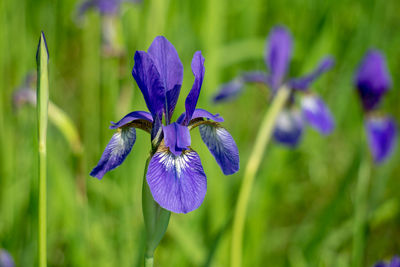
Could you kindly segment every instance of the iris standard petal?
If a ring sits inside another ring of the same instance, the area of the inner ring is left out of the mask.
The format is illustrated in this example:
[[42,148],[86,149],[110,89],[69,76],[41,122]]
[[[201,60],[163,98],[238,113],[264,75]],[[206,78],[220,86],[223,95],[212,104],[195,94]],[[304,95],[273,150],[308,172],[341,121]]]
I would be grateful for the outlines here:
[[310,87],[312,82],[313,82],[321,75],[329,70],[334,66],[335,62],[333,58],[333,57],[328,56],[321,60],[317,67],[317,68],[307,75],[303,77],[292,79],[290,80],[289,85],[291,88],[299,90],[306,90]]
[[131,150],[135,142],[136,138],[136,133],[135,128],[131,127],[126,127],[124,128],[120,128],[112,137],[110,141],[106,147],[102,155],[100,160],[95,168],[91,171],[90,175],[99,179],[100,179],[109,171],[119,166],[125,159]]
[[185,101],[186,114],[185,119],[183,123],[187,126],[195,110],[201,89],[204,77],[205,70],[204,65],[204,58],[201,53],[201,51],[197,51],[194,55],[192,61],[191,66],[193,74],[195,78],[192,88],[187,97]]
[[202,140],[207,146],[209,150],[216,160],[225,175],[229,175],[235,173],[239,170],[239,154],[237,146],[234,140],[228,131],[219,125],[220,124],[210,122],[210,123],[200,125],[199,128]]
[[180,125],[179,123],[175,122],[166,126],[161,126],[163,127],[165,146],[169,148],[169,149],[173,154],[177,156],[181,154],[183,150],[187,150],[191,144],[191,138],[190,133],[188,127]]
[[218,88],[218,92],[213,98],[213,102],[215,103],[227,101],[231,100],[238,96],[239,94],[242,90],[244,86],[244,82],[242,78],[237,78],[233,80],[220,86],[219,90]]
[[160,145],[159,149],[152,158],[149,164],[147,174],[147,181],[152,194],[155,201],[163,208],[176,213],[187,213],[196,209],[202,204],[207,190],[207,180],[198,154],[192,150],[187,150],[178,156],[167,150]]
[[355,78],[355,84],[358,90],[361,100],[363,107],[366,111],[370,111],[378,106],[383,95],[388,91],[391,86],[391,78],[389,73],[387,67],[384,56],[377,50],[370,50],[365,56],[362,61],[356,73]]
[[0,249],[0,267],[13,267],[15,266],[14,261],[11,255],[6,251],[2,249]]
[[369,146],[374,160],[377,163],[381,163],[387,159],[392,153],[394,149],[396,143],[397,137],[397,132],[395,123],[393,119],[389,117],[368,117],[366,123],[366,128]]
[[183,75],[183,66],[180,60],[177,52],[174,47],[165,37],[161,36],[157,36],[152,43],[148,50],[148,54],[151,56],[160,76],[161,82],[164,89],[165,101],[164,111],[165,111],[167,118],[167,125],[172,115],[174,110],[178,99],[182,83]]
[[135,60],[135,64],[132,71],[132,74],[138,85],[144,97],[147,106],[153,117],[153,118],[157,117],[161,118],[164,107],[164,102],[165,98],[164,91],[163,87],[161,83],[160,76],[154,63],[152,59],[146,52],[142,51],[137,51],[134,58]]
[[292,54],[292,36],[286,28],[282,26],[277,26],[272,29],[269,35],[267,45],[266,52],[266,56],[265,60],[270,72],[270,80],[272,89],[275,91],[280,87],[286,74],[287,73]]
[[123,117],[120,121],[116,122],[117,123],[111,122],[110,130],[111,129],[116,129],[122,127],[127,124],[133,121],[138,120],[143,120],[147,121],[151,123],[153,122],[153,118],[152,118],[151,114],[145,111],[136,111],[132,112]]
[[276,141],[282,144],[292,148],[297,146],[302,136],[304,125],[302,117],[299,111],[290,109],[286,109],[281,111],[277,118],[274,131],[274,137]]
[[320,97],[311,94],[304,96],[301,100],[301,105],[303,117],[308,123],[309,125],[320,133],[325,135],[330,134],[333,130],[335,125],[333,117],[330,111],[326,105]]

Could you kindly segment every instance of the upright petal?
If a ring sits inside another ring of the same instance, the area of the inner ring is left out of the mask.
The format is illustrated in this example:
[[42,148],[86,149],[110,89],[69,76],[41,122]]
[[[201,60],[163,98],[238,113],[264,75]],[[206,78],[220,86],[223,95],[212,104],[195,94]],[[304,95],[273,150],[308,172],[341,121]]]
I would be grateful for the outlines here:
[[204,142],[216,160],[225,175],[229,175],[235,173],[239,170],[239,154],[237,146],[234,140],[228,131],[222,127],[217,123],[210,122],[199,126],[201,137]]
[[242,78],[240,77],[231,81],[220,86],[218,93],[213,97],[213,102],[217,103],[231,100],[237,97],[242,90],[244,86],[244,82]]
[[355,76],[355,84],[358,90],[361,100],[363,107],[366,111],[372,110],[378,106],[384,94],[388,91],[391,86],[391,79],[387,67],[384,56],[377,50],[370,50],[365,56],[362,61],[359,67]]
[[188,127],[180,125],[180,124],[175,122],[173,123],[163,127],[165,146],[169,148],[169,149],[173,154],[177,156],[181,154],[183,150],[187,150],[191,144],[191,138],[190,133]]
[[272,89],[275,91],[280,87],[287,72],[292,54],[292,38],[290,33],[286,28],[281,26],[277,26],[272,29],[268,39],[266,53],[266,63],[270,71],[270,80]]
[[389,117],[367,117],[366,128],[369,146],[374,160],[377,163],[381,163],[385,161],[392,153],[396,144],[397,136],[397,132],[395,123],[393,119]]
[[90,175],[99,179],[100,179],[109,171],[114,169],[122,164],[122,163],[130,152],[135,142],[136,138],[136,133],[135,128],[131,127],[124,127],[126,128],[121,128],[115,133],[106,147],[102,155],[100,160],[95,168],[91,171]]
[[302,117],[299,111],[291,109],[288,109],[281,111],[277,118],[274,131],[274,137],[276,141],[282,144],[292,148],[297,146],[302,136],[304,125]]
[[165,100],[164,90],[160,79],[160,75],[152,59],[146,52],[142,51],[137,51],[134,58],[135,60],[135,64],[132,71],[132,74],[138,85],[144,97],[147,106],[154,119],[156,117],[161,118],[164,107],[164,98]]
[[180,60],[177,52],[174,47],[165,37],[161,36],[157,36],[152,43],[148,50],[148,53],[152,58],[160,76],[161,82],[164,89],[165,101],[164,111],[167,117],[167,125],[172,115],[174,110],[178,99],[181,87],[183,76],[183,66]]
[[188,124],[195,110],[199,96],[204,77],[205,70],[204,63],[204,58],[201,53],[201,51],[197,51],[194,55],[192,61],[191,66],[194,77],[195,75],[195,80],[193,84],[192,88],[187,97],[185,101],[186,115],[183,124],[186,125]]
[[301,101],[302,113],[304,118],[308,123],[312,127],[316,130],[322,134],[326,135],[331,133],[334,128],[334,122],[333,117],[330,111],[320,97],[311,94],[303,97]]
[[316,69],[309,74],[304,76],[304,77],[293,79],[290,80],[289,84],[291,88],[299,90],[307,90],[316,79],[321,75],[331,69],[334,65],[334,59],[331,57],[325,57],[325,58],[321,60]]
[[147,180],[150,189],[155,201],[163,208],[176,213],[187,213],[196,209],[200,206],[204,199],[207,188],[207,180],[198,154],[192,150],[187,150],[178,156],[165,149],[161,144],[158,151],[154,155],[150,161],[147,173]]

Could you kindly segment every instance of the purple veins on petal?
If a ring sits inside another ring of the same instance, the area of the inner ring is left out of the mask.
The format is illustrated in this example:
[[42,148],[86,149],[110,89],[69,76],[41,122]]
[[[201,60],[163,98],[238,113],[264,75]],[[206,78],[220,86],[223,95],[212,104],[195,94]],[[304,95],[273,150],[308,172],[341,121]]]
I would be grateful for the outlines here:
[[195,110],[200,93],[204,77],[205,70],[204,63],[204,58],[199,50],[194,54],[191,65],[192,71],[195,77],[195,81],[194,82],[192,88],[187,97],[185,101],[185,105],[186,111],[185,119],[183,123],[186,125],[188,124]]
[[2,249],[0,249],[0,267],[14,267],[15,265],[14,261],[11,255],[6,251]]
[[265,60],[270,72],[270,80],[272,89],[275,91],[280,87],[285,77],[288,70],[290,61],[292,56],[292,37],[288,30],[284,27],[280,26],[275,26],[271,31],[269,35],[266,50],[266,56]]
[[222,127],[215,123],[207,123],[199,126],[201,137],[203,141],[207,146],[210,151],[216,160],[225,175],[229,175],[235,173],[239,170],[239,154],[237,146],[234,140],[228,131]]
[[163,208],[176,213],[187,213],[196,209],[202,204],[207,190],[207,180],[198,154],[192,150],[187,150],[178,156],[167,150],[161,147],[154,155],[150,161],[147,173],[147,181],[151,192],[155,201]]
[[335,63],[333,57],[328,56],[322,59],[315,70],[314,70],[309,74],[299,78],[293,79],[290,80],[289,84],[291,88],[299,90],[307,90],[316,79],[329,70],[333,67]]
[[395,123],[393,119],[389,117],[368,117],[366,123],[366,128],[369,146],[374,160],[377,163],[381,163],[385,161],[392,153],[396,144],[397,140],[397,131]]
[[304,125],[302,117],[298,110],[288,109],[284,109],[286,110],[281,111],[277,118],[274,131],[274,137],[277,142],[284,145],[292,148],[297,146],[302,136]]
[[114,169],[122,164],[122,163],[130,152],[135,142],[136,138],[136,132],[135,128],[131,127],[127,127],[123,128],[120,128],[112,137],[110,141],[107,145],[102,155],[100,160],[95,168],[91,171],[90,175],[99,179],[100,179],[109,171]]
[[214,103],[228,101],[233,99],[239,95],[239,94],[242,90],[244,86],[244,82],[242,78],[237,78],[233,80],[220,86],[218,93],[213,97],[213,101]]
[[165,103],[165,96],[163,87],[160,79],[160,75],[152,59],[146,52],[142,51],[137,51],[134,56],[135,62],[132,72],[132,74],[138,85],[144,97],[147,106],[154,119],[156,117],[161,118]]
[[164,91],[165,102],[164,111],[167,117],[167,124],[169,123],[169,119],[171,118],[177,102],[179,95],[182,83],[183,77],[183,66],[181,62],[177,52],[174,47],[165,37],[161,36],[157,36],[152,43],[148,50],[148,54],[151,56],[155,65],[160,76],[161,83]]
[[187,150],[191,144],[191,138],[190,133],[188,127],[180,125],[179,123],[175,122],[166,126],[162,126],[164,134],[164,136],[165,146],[169,148],[169,149],[173,154],[177,156],[181,154],[183,150]]
[[110,130],[111,129],[115,129],[120,128],[129,123],[135,120],[146,120],[152,123],[153,121],[151,114],[145,111],[136,111],[132,112],[123,117],[120,121],[116,122],[117,123],[111,122]]
[[355,84],[358,90],[364,110],[369,111],[375,109],[379,104],[384,94],[388,91],[391,86],[391,78],[386,65],[385,59],[381,52],[377,50],[370,50],[364,57],[361,62],[356,73],[355,78]]
[[313,95],[305,95],[301,101],[301,105],[303,117],[308,124],[313,128],[322,134],[326,135],[331,133],[335,126],[333,117],[330,111],[326,105],[320,97]]

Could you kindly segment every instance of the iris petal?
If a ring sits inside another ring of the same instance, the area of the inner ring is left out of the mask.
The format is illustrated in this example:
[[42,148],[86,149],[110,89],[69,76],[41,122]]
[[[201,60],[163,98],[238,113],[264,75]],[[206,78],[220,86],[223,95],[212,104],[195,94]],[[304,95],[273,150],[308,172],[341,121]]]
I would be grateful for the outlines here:
[[296,110],[291,110],[288,109],[281,111],[277,118],[274,131],[274,137],[276,141],[282,144],[292,148],[297,146],[302,136],[304,125],[301,114]]
[[200,125],[199,128],[202,139],[216,160],[225,175],[229,175],[235,173],[239,170],[239,154],[237,146],[234,140],[228,131],[216,123],[210,123]]
[[386,64],[385,59],[381,52],[377,50],[370,50],[365,56],[362,61],[357,71],[355,78],[355,83],[359,93],[364,109],[368,111],[376,108],[379,104],[384,94],[388,91],[391,86],[391,79]]
[[164,106],[164,110],[167,116],[167,123],[169,123],[169,119],[171,118],[177,102],[179,95],[182,83],[183,75],[183,66],[180,60],[177,52],[174,47],[165,37],[161,36],[157,36],[152,43],[148,50],[148,54],[151,56],[159,74],[162,85],[164,89],[164,96],[166,105]]
[[397,137],[397,132],[395,123],[393,119],[389,117],[368,117],[366,124],[366,128],[368,139],[369,146],[374,160],[377,163],[381,163],[385,161],[392,153],[394,149],[396,143]]
[[186,150],[191,144],[191,140],[190,133],[188,127],[184,126],[181,125],[175,122],[173,123],[163,127],[165,146],[169,148],[172,153],[177,156],[181,154],[183,150]]
[[322,134],[326,135],[331,133],[333,130],[335,125],[334,124],[333,116],[328,108],[321,98],[314,95],[307,95],[302,98],[301,103],[303,117],[307,121],[309,125]]
[[151,123],[153,122],[153,119],[150,113],[143,111],[135,111],[130,113],[129,113],[116,123],[112,122],[111,123],[110,129],[116,129],[122,127],[127,124],[133,121],[138,120],[145,120]]
[[334,59],[331,57],[325,57],[325,58],[321,60],[316,69],[309,74],[303,77],[290,80],[289,84],[291,88],[301,90],[307,90],[316,79],[321,75],[331,69],[334,65]]
[[135,128],[131,127],[124,127],[126,128],[119,129],[112,137],[110,141],[106,147],[102,155],[100,160],[95,168],[91,171],[90,175],[99,179],[100,179],[109,171],[114,169],[120,165],[125,159],[130,152],[135,142],[136,138],[136,132]]
[[204,77],[205,70],[204,65],[204,58],[199,50],[194,54],[191,65],[192,71],[195,77],[195,80],[193,84],[192,88],[187,97],[185,102],[186,114],[185,119],[183,123],[186,125],[188,124],[195,110],[199,96],[203,81]]
[[147,175],[147,181],[150,189],[155,201],[163,208],[176,213],[187,213],[196,209],[202,204],[207,190],[207,180],[199,156],[195,151],[191,150],[184,151],[181,155],[177,156],[160,146],[159,150],[154,155],[149,164]]
[[270,34],[268,38],[266,56],[265,60],[270,72],[270,80],[272,89],[275,91],[280,87],[286,74],[288,70],[289,64],[292,54],[292,36],[286,28],[281,26],[277,26],[272,29]]
[[242,78],[237,78],[233,80],[220,86],[218,93],[213,97],[213,102],[217,103],[218,102],[222,102],[231,100],[238,96],[240,92],[241,92],[244,86],[244,82]]
[[14,267],[15,265],[14,261],[11,255],[6,251],[2,249],[0,249],[0,266],[3,267]]

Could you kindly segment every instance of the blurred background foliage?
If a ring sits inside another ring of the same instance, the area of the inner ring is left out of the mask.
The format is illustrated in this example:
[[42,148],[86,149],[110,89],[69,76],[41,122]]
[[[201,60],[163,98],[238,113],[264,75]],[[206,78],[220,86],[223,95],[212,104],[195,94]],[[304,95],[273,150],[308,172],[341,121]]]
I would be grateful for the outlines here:
[[[355,183],[362,155],[368,152],[364,139],[362,111],[352,83],[354,70],[362,56],[369,47],[379,48],[386,54],[394,85],[382,108],[400,119],[398,86],[400,69],[399,1],[307,0],[218,0],[198,1],[176,0],[143,0],[142,4],[124,3],[116,20],[122,56],[105,56],[101,44],[101,16],[94,10],[87,12],[80,20],[77,16],[78,1],[19,0],[1,0],[0,5],[0,131],[0,246],[11,252],[18,266],[35,266],[37,261],[37,143],[36,114],[33,108],[28,106],[16,111],[12,103],[13,92],[22,84],[27,73],[35,70],[35,56],[40,30],[45,31],[50,54],[50,100],[70,116],[77,127],[83,147],[83,154],[76,154],[54,125],[50,124],[48,134],[48,266],[141,266],[144,247],[144,232],[141,208],[141,187],[144,164],[149,150],[148,136],[139,130],[134,150],[122,166],[105,176],[102,182],[88,176],[113,132],[108,129],[110,119],[116,121],[131,110],[146,110],[142,96],[131,75],[134,51],[146,50],[155,36],[164,35],[175,45],[185,69],[182,91],[175,116],[184,110],[184,100],[192,85],[191,58],[195,50],[202,50],[206,60],[206,76],[198,106],[221,114],[225,119],[224,125],[234,137],[239,147],[243,171],[262,115],[267,108],[266,92],[250,84],[238,100],[215,107],[210,100],[220,83],[228,81],[244,70],[262,70],[265,39],[272,26],[283,23],[291,30],[295,39],[295,50],[290,72],[297,76],[310,70],[323,55],[330,54],[338,60],[335,68],[317,82],[312,89],[321,94],[333,111],[337,127],[332,135],[324,138],[309,128],[300,146],[292,151],[274,143],[269,147],[252,193],[244,239],[244,266],[350,266],[351,257]],[[200,155],[208,178],[208,192],[204,203],[199,209],[186,215],[173,214],[167,233],[155,255],[157,266],[227,266],[229,262],[231,220],[242,172],[225,177],[196,132],[192,135],[193,145]],[[373,169],[369,197],[366,261],[368,266],[379,260],[400,252],[400,179],[399,154],[397,150],[389,162]]]

